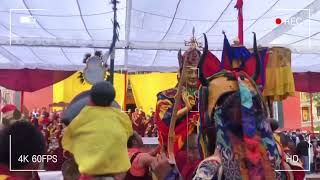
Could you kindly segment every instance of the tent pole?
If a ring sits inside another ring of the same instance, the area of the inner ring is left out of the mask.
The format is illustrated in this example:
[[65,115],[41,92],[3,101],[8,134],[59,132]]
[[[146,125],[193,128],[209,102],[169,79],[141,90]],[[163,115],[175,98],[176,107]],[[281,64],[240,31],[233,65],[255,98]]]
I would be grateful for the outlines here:
[[128,82],[128,69],[127,71],[128,65],[128,51],[127,47],[129,47],[130,35],[131,20],[132,8],[132,0],[127,0],[126,3],[126,16],[125,33],[125,48],[126,46],[124,57],[124,70],[125,74],[124,89],[124,98],[123,111],[126,111],[127,96],[127,92],[128,86],[127,88]]
[[113,49],[112,53],[111,51],[110,62],[110,79],[109,80],[111,84],[114,84],[114,67],[115,53],[115,49]]
[[[1,103],[5,103],[3,101],[2,93],[2,89],[0,89],[0,107],[2,110],[3,104]],[[0,120],[0,126],[2,123],[2,117],[3,115],[1,110],[0,113],[0,117],[1,115]]]
[[24,91],[21,91],[20,104],[20,112],[23,113],[24,101]]
[[310,108],[311,122],[311,130],[313,134],[314,130],[314,125],[313,118],[312,109],[313,105],[312,98],[313,100],[313,95],[314,94],[310,93]]
[[128,73],[129,72],[125,71],[125,75],[124,86],[124,100],[123,107],[123,111],[126,111],[126,107],[127,95],[127,85],[128,77]]
[[112,85],[113,83],[114,85],[114,69],[115,53],[115,49],[116,41],[118,41],[119,35],[117,30],[119,27],[119,25],[117,21],[117,3],[119,3],[119,1],[115,0],[111,0],[111,1],[113,5],[113,36],[111,46],[109,50],[110,54],[111,52],[110,61],[110,79],[108,79]]

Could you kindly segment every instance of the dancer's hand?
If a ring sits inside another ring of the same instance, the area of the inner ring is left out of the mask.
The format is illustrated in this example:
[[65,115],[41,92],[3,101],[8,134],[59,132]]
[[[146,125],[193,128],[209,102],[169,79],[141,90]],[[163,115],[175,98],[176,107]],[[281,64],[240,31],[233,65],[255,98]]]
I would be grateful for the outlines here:
[[182,96],[183,100],[186,105],[186,107],[187,107],[189,111],[193,108],[194,105],[195,107],[196,102],[194,97],[190,95],[188,95],[188,94],[185,90],[182,94]]

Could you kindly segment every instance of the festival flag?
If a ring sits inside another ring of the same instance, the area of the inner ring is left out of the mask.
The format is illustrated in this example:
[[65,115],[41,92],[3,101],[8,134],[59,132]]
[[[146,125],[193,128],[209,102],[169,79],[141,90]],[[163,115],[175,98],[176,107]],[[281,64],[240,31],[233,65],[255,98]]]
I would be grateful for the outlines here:
[[231,51],[231,47],[229,42],[225,34],[224,35],[224,39],[222,55],[221,62],[221,69],[231,70],[232,68],[232,61],[231,56],[232,58]]
[[244,40],[243,33],[243,15],[242,10],[243,4],[243,0],[237,0],[237,2],[235,6],[236,9],[238,9],[238,35],[240,42],[240,44],[244,44],[243,38]]

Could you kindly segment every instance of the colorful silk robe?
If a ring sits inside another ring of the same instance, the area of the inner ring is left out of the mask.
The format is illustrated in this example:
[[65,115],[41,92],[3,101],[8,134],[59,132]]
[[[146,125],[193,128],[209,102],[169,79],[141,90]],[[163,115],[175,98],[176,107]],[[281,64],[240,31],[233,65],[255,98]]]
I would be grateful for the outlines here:
[[[157,98],[157,103],[155,117],[156,124],[158,128],[158,135],[160,146],[167,145],[168,141],[168,135],[170,123],[172,116],[173,109],[175,101],[174,98],[177,92],[177,88],[172,88],[158,93]],[[198,121],[199,117],[198,106],[197,107],[198,101],[197,95],[195,95],[196,104],[194,108],[188,114],[188,115],[182,118],[178,119],[175,128],[175,137],[174,150],[175,154],[182,148],[188,136],[193,130]],[[183,100],[181,100],[177,110],[179,110],[185,107],[185,104]]]

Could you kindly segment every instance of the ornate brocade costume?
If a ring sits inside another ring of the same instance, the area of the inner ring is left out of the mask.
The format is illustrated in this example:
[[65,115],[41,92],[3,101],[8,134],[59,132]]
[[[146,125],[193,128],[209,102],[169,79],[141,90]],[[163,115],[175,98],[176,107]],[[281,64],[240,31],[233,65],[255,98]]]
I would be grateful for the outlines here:
[[[173,108],[175,101],[174,99],[177,92],[177,88],[172,88],[158,93],[157,97],[157,101],[155,117],[159,135],[158,134],[159,141],[161,145],[166,145],[168,142],[168,137],[169,127],[172,115]],[[188,135],[193,131],[197,122],[199,118],[199,114],[196,105],[188,115],[182,118],[178,119],[175,128],[175,143],[174,145],[175,153],[180,150],[183,146],[186,140]],[[180,109],[186,106],[182,99],[178,109]],[[196,99],[196,104],[198,104],[198,98],[196,94],[192,96]]]

